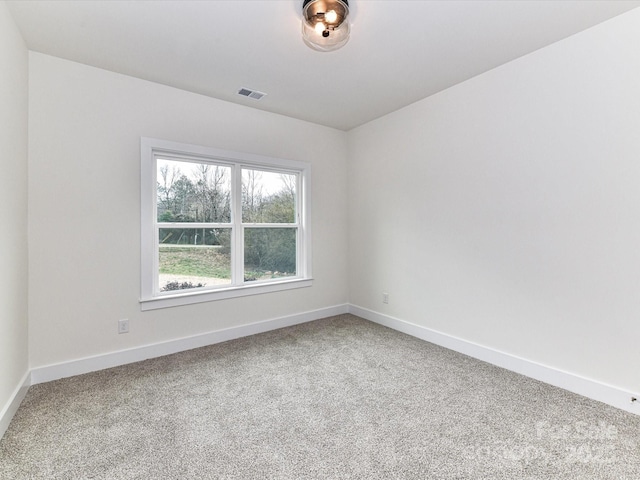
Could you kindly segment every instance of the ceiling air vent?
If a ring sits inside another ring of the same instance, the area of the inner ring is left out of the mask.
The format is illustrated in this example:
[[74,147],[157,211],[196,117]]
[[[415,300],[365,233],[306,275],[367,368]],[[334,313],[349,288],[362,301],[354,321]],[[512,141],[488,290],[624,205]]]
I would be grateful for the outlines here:
[[239,95],[245,96],[254,99],[259,100],[267,94],[265,93],[245,88],[241,88],[238,92]]

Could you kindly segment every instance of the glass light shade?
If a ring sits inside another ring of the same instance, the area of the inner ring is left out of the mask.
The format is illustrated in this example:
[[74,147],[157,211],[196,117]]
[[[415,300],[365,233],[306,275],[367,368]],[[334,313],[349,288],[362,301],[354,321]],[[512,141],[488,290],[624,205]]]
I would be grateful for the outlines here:
[[311,48],[318,51],[331,51],[339,49],[348,42],[350,33],[350,26],[347,18],[349,13],[348,0],[305,0],[303,6],[302,34],[304,42]]

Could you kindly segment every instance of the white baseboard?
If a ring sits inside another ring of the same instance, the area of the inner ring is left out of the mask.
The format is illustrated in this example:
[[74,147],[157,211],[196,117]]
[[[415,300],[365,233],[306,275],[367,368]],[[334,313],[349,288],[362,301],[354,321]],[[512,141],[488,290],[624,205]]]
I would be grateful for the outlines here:
[[[266,320],[198,335],[70,361],[36,368],[27,373],[8,403],[0,413],[0,437],[5,431],[31,384],[36,384],[122,365],[205,346],[345,313],[351,313],[365,319],[424,340],[569,391],[607,404],[640,416],[640,392],[632,392],[506,353],[399,319],[354,305],[344,304],[293,315]],[[630,400],[631,396],[639,399],[633,404]]]
[[36,384],[96,371],[188,350],[273,330],[336,315],[348,313],[348,305],[344,304],[325,308],[229,328],[189,337],[114,352],[31,369],[31,384]]
[[30,372],[26,372],[21,381],[14,391],[6,405],[0,411],[0,440],[8,428],[12,419],[24,398],[25,397],[31,383],[31,379]]
[[[607,404],[634,414],[640,415],[640,393],[632,392],[552,367],[544,365],[440,332],[383,314],[354,305],[349,305],[349,312],[355,315],[376,323],[489,363],[546,383]],[[631,403],[631,397],[639,400]]]

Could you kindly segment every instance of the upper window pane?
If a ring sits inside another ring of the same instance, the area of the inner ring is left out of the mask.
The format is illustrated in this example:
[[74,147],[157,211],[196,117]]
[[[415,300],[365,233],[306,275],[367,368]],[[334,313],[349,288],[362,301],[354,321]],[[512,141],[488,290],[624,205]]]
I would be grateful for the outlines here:
[[295,223],[296,215],[296,202],[298,174],[283,173],[243,168],[242,173],[242,222],[247,223]]
[[231,182],[231,167],[213,164],[170,160],[158,158],[157,163],[157,222],[164,222],[229,223],[231,219],[231,204],[230,200]]

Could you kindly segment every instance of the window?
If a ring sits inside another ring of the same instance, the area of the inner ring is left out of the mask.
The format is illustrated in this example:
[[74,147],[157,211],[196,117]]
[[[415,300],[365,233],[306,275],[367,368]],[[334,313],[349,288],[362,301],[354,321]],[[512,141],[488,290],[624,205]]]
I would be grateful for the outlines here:
[[310,168],[308,163],[219,150],[146,138],[141,138],[141,198],[142,228],[141,232],[142,284],[141,305],[145,310],[254,294],[311,286],[309,202]]

